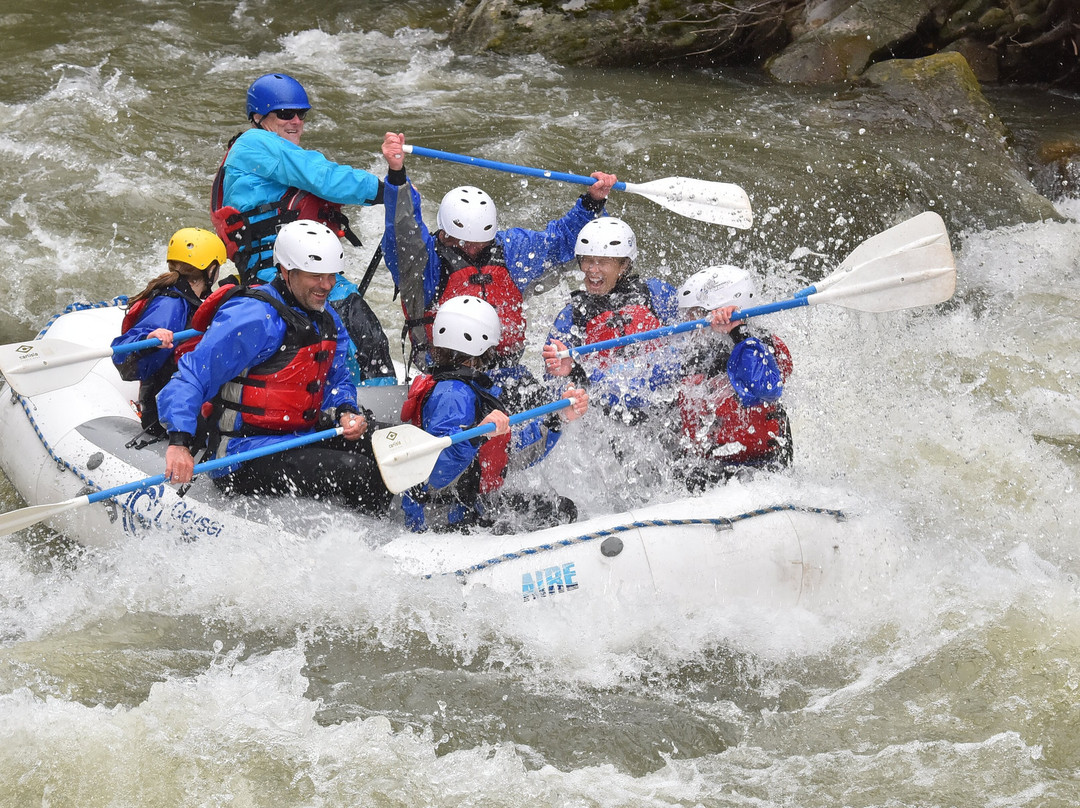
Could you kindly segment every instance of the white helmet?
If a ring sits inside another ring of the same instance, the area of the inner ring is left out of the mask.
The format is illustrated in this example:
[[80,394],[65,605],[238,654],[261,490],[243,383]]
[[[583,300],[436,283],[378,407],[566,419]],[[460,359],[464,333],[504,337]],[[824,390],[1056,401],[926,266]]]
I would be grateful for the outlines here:
[[679,288],[677,293],[678,307],[684,309],[698,307],[713,310],[727,306],[736,306],[744,309],[752,302],[756,294],[750,274],[745,270],[732,265],[707,267],[689,277]]
[[284,225],[279,229],[273,250],[274,262],[288,270],[298,270],[319,274],[336,274],[344,270],[344,254],[339,237],[324,224],[310,220],[298,220]]
[[592,256],[628,258],[632,261],[637,258],[637,249],[636,238],[632,229],[623,220],[613,217],[601,217],[587,223],[579,232],[575,249],[576,256]]
[[474,296],[458,296],[443,302],[436,313],[433,325],[433,343],[435,347],[447,348],[473,356],[480,356],[492,347],[498,345],[501,335],[501,327],[496,309],[486,301]]
[[471,186],[462,186],[452,190],[445,195],[440,205],[437,215],[437,227],[452,237],[471,242],[490,242],[496,237],[496,207],[494,201],[484,190]]

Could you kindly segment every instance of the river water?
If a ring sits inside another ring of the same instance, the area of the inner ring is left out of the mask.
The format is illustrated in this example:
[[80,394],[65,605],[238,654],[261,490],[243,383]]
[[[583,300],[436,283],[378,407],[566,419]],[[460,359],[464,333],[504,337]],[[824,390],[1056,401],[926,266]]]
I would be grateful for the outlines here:
[[[27,338],[73,299],[96,301],[135,291],[163,268],[165,239],[179,226],[206,226],[208,185],[229,137],[243,127],[243,90],[256,74],[281,69],[300,77],[316,100],[304,144],[381,174],[378,146],[387,128],[432,147],[577,174],[605,168],[635,182],[676,175],[741,183],[753,196],[757,227],[741,233],[680,218],[637,196],[613,197],[610,206],[638,229],[644,269],[676,282],[704,263],[741,262],[761,274],[764,299],[784,297],[836,266],[862,239],[925,209],[939,209],[950,226],[959,272],[957,297],[945,306],[875,315],[822,306],[772,316],[767,323],[790,345],[797,368],[786,393],[797,443],[795,469],[775,486],[788,492],[837,490],[861,512],[901,525],[901,566],[879,589],[840,591],[831,610],[769,613],[750,603],[722,610],[463,610],[453,591],[394,574],[370,548],[391,536],[330,530],[300,545],[268,535],[264,545],[145,543],[90,552],[38,528],[0,543],[0,806],[704,805],[709,806],[1073,806],[1080,800],[1080,398],[1080,226],[1075,184],[1053,199],[1065,222],[1003,222],[995,190],[974,181],[980,161],[998,159],[968,137],[874,125],[886,116],[873,92],[794,91],[735,74],[570,71],[542,59],[457,56],[446,43],[444,10],[433,4],[322,3],[10,0],[0,14],[0,343]],[[566,209],[578,188],[412,158],[409,172],[431,203],[456,184],[481,184],[498,200],[503,223],[537,226]],[[990,93],[999,113],[1023,144],[1039,130],[1080,131],[1080,97],[1031,90]],[[664,482],[599,468],[577,493],[588,511],[676,495]],[[576,280],[570,269],[530,299],[531,334],[539,338]],[[381,208],[353,214],[368,247],[350,254],[350,271],[359,277],[381,230]],[[385,272],[368,295],[392,334],[401,322]],[[589,433],[579,430],[563,461],[586,458]],[[0,477],[0,508],[24,504]]]

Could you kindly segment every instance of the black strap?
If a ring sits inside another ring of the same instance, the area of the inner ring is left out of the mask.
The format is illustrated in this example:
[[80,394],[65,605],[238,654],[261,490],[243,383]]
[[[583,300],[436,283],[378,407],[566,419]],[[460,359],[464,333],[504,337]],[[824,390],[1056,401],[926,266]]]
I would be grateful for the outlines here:
[[357,293],[363,298],[381,261],[383,254],[381,240],[374,253],[363,278],[357,288]]
[[146,447],[159,442],[167,438],[167,433],[163,431],[159,434],[156,434],[149,429],[145,429],[125,444],[125,448],[140,450]]

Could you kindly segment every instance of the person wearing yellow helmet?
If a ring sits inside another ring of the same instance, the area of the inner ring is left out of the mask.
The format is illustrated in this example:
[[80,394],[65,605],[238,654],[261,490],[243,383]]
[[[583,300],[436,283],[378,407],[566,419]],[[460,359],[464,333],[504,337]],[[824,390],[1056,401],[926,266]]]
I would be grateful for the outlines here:
[[113,347],[153,338],[161,340],[161,347],[113,356],[122,378],[129,381],[140,381],[138,404],[143,428],[153,436],[165,434],[159,423],[155,397],[176,370],[173,340],[174,332],[187,329],[197,308],[208,295],[226,258],[225,245],[216,234],[202,228],[184,228],[175,232],[168,242],[166,257],[168,271],[151,280],[142,291],[130,298],[119,336],[111,342]]

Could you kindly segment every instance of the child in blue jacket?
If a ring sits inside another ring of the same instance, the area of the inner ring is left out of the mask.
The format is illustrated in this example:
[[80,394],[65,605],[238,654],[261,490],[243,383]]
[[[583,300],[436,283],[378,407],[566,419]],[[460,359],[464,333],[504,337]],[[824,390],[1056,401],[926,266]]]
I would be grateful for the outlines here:
[[570,387],[563,396],[572,400],[574,405],[551,415],[542,424],[530,420],[512,435],[499,389],[483,371],[500,340],[501,328],[495,307],[475,296],[461,296],[444,302],[433,323],[432,372],[414,379],[401,417],[437,437],[445,437],[488,422],[496,425],[495,431],[473,441],[463,441],[442,450],[428,481],[402,494],[402,507],[411,530],[464,530],[473,525],[490,526],[493,516],[508,509],[528,512],[532,529],[575,520],[576,508],[568,498],[515,497],[512,501],[500,492],[508,466],[529,466],[547,455],[559,439],[561,422],[577,419],[588,409],[588,395]]
[[161,340],[162,346],[113,356],[122,378],[129,381],[140,381],[138,404],[143,427],[151,436],[159,437],[165,432],[159,423],[156,396],[169,380],[177,368],[173,339],[174,332],[188,329],[195,311],[208,295],[226,258],[226,246],[215,234],[201,228],[183,228],[170,238],[166,255],[168,271],[150,281],[146,288],[131,298],[122,326],[122,334],[111,342],[111,347],[116,347],[152,338]]

